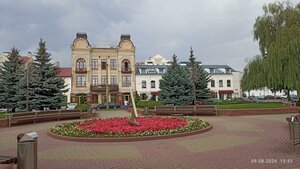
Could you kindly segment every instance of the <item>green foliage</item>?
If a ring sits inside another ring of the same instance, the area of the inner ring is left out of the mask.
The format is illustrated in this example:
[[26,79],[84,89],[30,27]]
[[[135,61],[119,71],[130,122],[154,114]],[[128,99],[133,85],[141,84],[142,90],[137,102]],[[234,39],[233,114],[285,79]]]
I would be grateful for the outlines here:
[[268,108],[280,108],[284,107],[283,103],[279,102],[274,102],[276,103],[242,103],[234,104],[226,103],[228,104],[224,103],[220,103],[220,105],[218,105],[218,108],[223,109],[256,109],[263,108],[261,109]]
[[7,108],[12,109],[13,113],[18,106],[18,103],[19,99],[16,94],[18,93],[18,85],[20,81],[22,72],[23,70],[23,64],[20,58],[19,52],[16,48],[12,48],[11,51],[7,57],[7,59],[0,68],[0,107],[3,108]]
[[163,104],[161,102],[157,101],[140,101],[138,102],[137,102],[136,106],[139,107],[145,107],[154,108],[156,106],[160,106]]
[[207,99],[209,96],[209,89],[207,86],[208,82],[210,81],[210,77],[208,73],[203,69],[203,67],[196,62],[194,57],[192,48],[191,48],[189,61],[191,62],[187,65],[187,69],[193,88],[193,96],[194,100],[200,100]]
[[33,86],[34,86],[34,94],[33,98],[31,102],[32,104],[32,108],[39,110],[43,109],[44,107],[57,108],[62,107],[64,98],[63,93],[68,91],[69,90],[64,90],[65,85],[63,79],[59,77],[56,77],[57,72],[56,71],[54,64],[50,63],[51,59],[51,57],[50,59],[51,54],[47,52],[46,46],[45,42],[41,39],[40,41],[38,50],[35,56],[35,60],[33,65],[37,76],[38,78],[35,82]]
[[89,105],[84,103],[82,104],[80,104],[75,107],[75,109],[80,110],[82,110],[84,112],[88,111],[89,107]]
[[141,99],[140,100],[140,96],[136,91],[135,96],[135,104],[137,104]]
[[[295,6],[288,2],[281,3],[279,2],[274,3],[270,3],[263,7],[264,15],[257,18],[254,27],[254,39],[258,40],[262,58],[256,59],[247,65],[245,69],[245,74],[243,78],[242,85],[243,90],[258,89],[256,88],[267,87],[273,91],[284,90],[296,90],[300,92],[300,47],[300,3]],[[252,65],[255,68],[251,68]]]
[[5,112],[0,112],[0,119],[6,119],[7,117]]
[[193,100],[193,88],[192,83],[189,79],[188,73],[186,69],[181,66],[177,64],[177,59],[175,55],[174,54],[172,65],[167,68],[167,72],[163,75],[161,80],[160,81],[160,90],[159,101],[164,104],[184,105]]

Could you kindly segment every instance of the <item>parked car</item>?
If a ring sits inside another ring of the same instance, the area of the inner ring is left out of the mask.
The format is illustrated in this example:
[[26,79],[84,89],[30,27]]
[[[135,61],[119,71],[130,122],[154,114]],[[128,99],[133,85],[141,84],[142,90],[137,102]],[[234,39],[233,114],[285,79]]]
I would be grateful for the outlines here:
[[68,103],[67,106],[67,110],[74,110],[77,105],[77,103]]
[[[121,108],[121,106],[115,103],[111,102],[110,103],[109,101],[108,106],[110,109],[114,109]],[[107,105],[106,107],[107,104],[105,103],[103,104],[95,105],[95,109],[99,110],[100,109],[106,109]]]

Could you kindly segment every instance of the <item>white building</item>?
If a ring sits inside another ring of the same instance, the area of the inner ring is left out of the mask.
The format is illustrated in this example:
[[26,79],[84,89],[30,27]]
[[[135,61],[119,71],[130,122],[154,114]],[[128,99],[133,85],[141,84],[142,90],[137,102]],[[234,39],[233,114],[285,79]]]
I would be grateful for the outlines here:
[[[162,77],[162,75],[166,73],[167,67],[170,62],[166,59],[159,55],[154,56],[149,58],[149,60],[146,60],[144,65],[136,65],[136,88],[137,92],[141,97],[142,100],[157,100],[159,93],[159,81]],[[201,65],[211,76],[211,80],[208,84],[208,86],[213,93],[215,98],[224,100],[243,96],[240,86],[240,81],[242,76],[242,72],[236,71],[232,68],[226,65]],[[180,62],[179,64],[184,66],[189,62]],[[201,64],[201,62],[198,63]]]
[[63,89],[70,89],[65,93],[64,94],[67,98],[67,103],[70,103],[71,101],[71,93],[72,83],[71,85],[72,81],[72,68],[65,68],[57,67],[56,70],[58,72],[56,76],[59,77],[61,77],[64,81],[64,85],[67,86]]

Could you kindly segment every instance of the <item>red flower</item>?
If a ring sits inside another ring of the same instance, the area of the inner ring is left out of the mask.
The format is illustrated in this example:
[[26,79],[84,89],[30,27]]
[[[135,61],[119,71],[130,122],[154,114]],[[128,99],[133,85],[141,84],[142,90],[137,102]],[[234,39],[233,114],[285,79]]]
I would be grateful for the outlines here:
[[187,125],[187,121],[182,119],[176,118],[172,118],[152,117],[148,117],[144,118],[136,118],[137,122],[141,125],[137,126],[133,126],[129,123],[127,118],[116,118],[112,119],[96,120],[88,122],[82,123],[76,127],[84,130],[88,130],[91,131],[96,134],[105,134],[110,133],[119,134],[117,133],[123,134],[140,132],[165,130],[176,129],[182,126],[186,126]]

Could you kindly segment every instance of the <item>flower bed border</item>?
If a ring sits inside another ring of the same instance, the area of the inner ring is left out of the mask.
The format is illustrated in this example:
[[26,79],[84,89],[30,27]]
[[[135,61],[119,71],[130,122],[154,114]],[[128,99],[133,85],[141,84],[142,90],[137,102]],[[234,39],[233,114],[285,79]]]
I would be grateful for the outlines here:
[[100,138],[82,137],[75,137],[63,136],[52,133],[50,130],[48,130],[47,135],[53,138],[60,140],[66,141],[83,142],[125,142],[144,141],[153,140],[168,139],[182,137],[195,135],[203,133],[208,131],[212,129],[214,127],[210,124],[208,127],[198,130],[194,131],[181,133],[175,134],[164,135],[154,136],[133,137],[114,138]]

